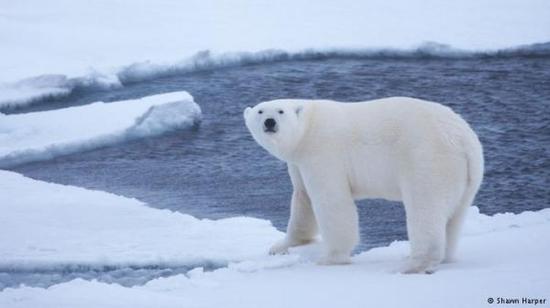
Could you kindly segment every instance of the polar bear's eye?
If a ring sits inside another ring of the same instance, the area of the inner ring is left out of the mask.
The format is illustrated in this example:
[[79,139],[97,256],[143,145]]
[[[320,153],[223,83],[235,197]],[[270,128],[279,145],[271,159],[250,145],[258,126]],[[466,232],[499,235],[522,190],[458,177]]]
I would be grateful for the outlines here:
[[283,110],[279,110],[278,112],[279,114],[283,114],[285,112]]
[[259,110],[258,113],[261,114],[263,113],[263,110]]

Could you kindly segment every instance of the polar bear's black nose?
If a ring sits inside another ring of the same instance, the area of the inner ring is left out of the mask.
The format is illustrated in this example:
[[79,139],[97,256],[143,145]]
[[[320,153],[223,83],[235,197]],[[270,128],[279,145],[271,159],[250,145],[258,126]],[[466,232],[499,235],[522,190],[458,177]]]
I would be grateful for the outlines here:
[[275,127],[276,123],[276,122],[273,118],[270,118],[266,119],[264,123],[265,127],[269,130],[271,130]]

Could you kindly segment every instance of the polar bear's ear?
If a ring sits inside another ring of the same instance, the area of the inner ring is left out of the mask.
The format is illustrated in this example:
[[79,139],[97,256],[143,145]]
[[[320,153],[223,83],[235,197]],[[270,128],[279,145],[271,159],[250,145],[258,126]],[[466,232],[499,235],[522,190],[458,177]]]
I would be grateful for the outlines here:
[[244,117],[246,117],[252,108],[250,107],[246,107],[244,111]]
[[303,106],[301,104],[299,107],[298,105],[295,109],[295,112],[297,116],[301,116],[299,115],[301,114],[303,110]]

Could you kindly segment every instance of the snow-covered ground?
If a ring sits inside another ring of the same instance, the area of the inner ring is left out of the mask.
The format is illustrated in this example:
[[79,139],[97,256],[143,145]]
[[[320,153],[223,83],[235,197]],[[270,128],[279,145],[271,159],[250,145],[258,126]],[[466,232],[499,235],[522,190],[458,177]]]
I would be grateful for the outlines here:
[[[437,42],[465,50],[494,50],[528,44],[550,41],[550,2],[545,0],[471,0],[454,2],[431,0],[316,1],[314,5],[308,0],[267,1],[263,0],[209,1],[194,0],[184,1],[159,0],[131,1],[120,0],[116,1],[104,0],[86,2],[67,0],[0,1],[0,41],[3,45],[0,60],[0,106],[26,104],[41,97],[53,95],[64,95],[79,86],[117,87],[122,83],[176,70],[192,70],[206,66],[226,65],[250,61],[269,61],[281,53],[257,51],[276,49],[293,53],[311,49],[319,51],[351,49],[358,50],[386,48],[415,49],[424,42]],[[437,48],[430,51],[437,53]]]
[[86,105],[49,111],[10,115],[0,114],[0,167],[6,167],[15,164],[38,160],[50,159],[57,156],[75,152],[87,150],[136,138],[155,136],[175,129],[188,127],[198,122],[201,116],[201,109],[187,92],[175,92],[150,96],[139,99],[109,103],[98,102]]
[[357,255],[350,266],[318,266],[313,262],[320,251],[319,244],[293,249],[287,256],[267,256],[266,252],[272,242],[282,236],[269,222],[251,218],[235,218],[213,221],[196,219],[190,216],[151,208],[136,200],[96,191],[36,181],[12,172],[0,171],[0,244],[0,267],[6,269],[48,268],[78,266],[163,264],[168,265],[195,264],[208,261],[226,263],[230,266],[209,272],[197,268],[187,273],[153,280],[142,286],[130,287],[78,279],[46,288],[23,287],[6,289],[0,293],[0,307],[366,307],[486,307],[488,298],[528,298],[549,300],[550,270],[546,264],[550,257],[550,209],[519,214],[499,214],[492,217],[480,214],[474,206],[469,214],[457,262],[444,265],[433,275],[404,275],[398,273],[408,253],[408,242],[396,242],[388,247],[377,248]]
[[103,192],[33,180],[16,173],[0,170],[0,244],[0,269],[19,270],[85,267],[91,268],[158,265],[171,267],[208,263],[224,265],[228,262],[257,257],[265,254],[265,247],[282,235],[268,221],[251,218],[239,217],[217,220],[202,220],[176,212],[151,208],[139,201]]

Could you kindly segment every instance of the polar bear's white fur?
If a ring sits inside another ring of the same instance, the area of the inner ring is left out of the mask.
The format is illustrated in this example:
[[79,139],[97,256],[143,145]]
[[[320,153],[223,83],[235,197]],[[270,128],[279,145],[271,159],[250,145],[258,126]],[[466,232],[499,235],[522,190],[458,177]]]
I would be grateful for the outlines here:
[[407,229],[411,247],[411,255],[404,273],[430,272],[444,260],[452,258],[465,211],[472,203],[482,181],[484,164],[481,144],[476,135],[465,121],[449,108],[440,104],[407,97],[394,97],[358,103],[341,103],[332,101],[304,100],[274,100],[246,108],[244,115],[246,124],[254,139],[271,154],[286,162],[293,187],[290,217],[286,237],[271,248],[271,253],[284,253],[291,247],[311,242],[319,230],[325,246],[324,254],[319,262],[323,264],[349,264],[351,251],[358,242],[358,217],[354,200],[368,198],[383,198],[388,200],[403,201],[406,212]]

